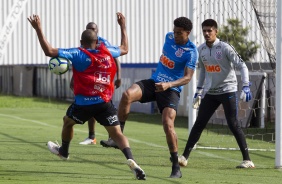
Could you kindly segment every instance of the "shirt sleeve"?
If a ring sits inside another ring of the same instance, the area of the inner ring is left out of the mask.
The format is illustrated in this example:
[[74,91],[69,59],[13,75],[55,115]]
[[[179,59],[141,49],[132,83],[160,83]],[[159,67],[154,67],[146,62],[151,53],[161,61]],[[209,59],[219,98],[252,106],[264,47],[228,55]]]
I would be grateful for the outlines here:
[[66,49],[59,48],[58,57],[62,57],[67,59],[71,61],[72,66],[78,71],[82,72],[83,71],[87,68],[88,68],[91,63],[91,59],[89,60],[87,60],[88,56],[80,51],[78,48],[74,48]]
[[73,59],[76,58],[79,54],[79,52],[77,48],[73,48],[65,49],[59,48],[58,51],[58,57],[66,58],[67,59],[71,61],[75,60]]
[[196,68],[196,66],[199,56],[197,49],[196,48],[190,51],[190,58],[188,58],[188,60],[186,64],[186,67],[191,68],[189,69],[195,70]]
[[248,85],[249,83],[249,72],[247,67],[245,63],[241,58],[234,48],[232,46],[228,46],[230,47],[227,47],[227,53],[228,53],[227,55],[228,59],[232,62],[235,67],[235,68],[239,70],[241,74],[241,78],[243,85]]
[[121,54],[120,48],[117,46],[111,46],[106,48],[110,51],[111,55],[112,53],[113,58],[116,58],[120,56]]
[[199,59],[199,66],[200,70],[199,75],[197,87],[199,87],[203,88],[204,87],[205,75],[205,71],[206,73],[204,65],[200,57],[199,57],[198,61]]
[[110,42],[106,39],[102,37],[99,37],[99,41],[103,43],[105,43],[103,44],[107,47],[111,47],[112,46]]
[[99,37],[99,42],[102,42],[110,51],[113,57],[116,58],[120,56],[121,52],[119,46],[110,45],[112,44],[106,39],[102,37]]

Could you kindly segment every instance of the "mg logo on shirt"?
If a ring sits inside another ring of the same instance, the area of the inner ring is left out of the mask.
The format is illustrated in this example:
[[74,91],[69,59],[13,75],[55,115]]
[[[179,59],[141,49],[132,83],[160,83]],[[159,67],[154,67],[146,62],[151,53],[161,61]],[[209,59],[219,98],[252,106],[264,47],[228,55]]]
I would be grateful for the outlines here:
[[105,84],[110,84],[111,80],[110,75],[109,73],[97,72],[93,75],[95,75],[95,82]]
[[174,61],[170,60],[170,59],[163,55],[161,55],[160,60],[161,63],[165,66],[171,69],[173,69],[175,65]]
[[204,65],[207,72],[212,73],[216,73],[221,72],[221,69],[219,65]]

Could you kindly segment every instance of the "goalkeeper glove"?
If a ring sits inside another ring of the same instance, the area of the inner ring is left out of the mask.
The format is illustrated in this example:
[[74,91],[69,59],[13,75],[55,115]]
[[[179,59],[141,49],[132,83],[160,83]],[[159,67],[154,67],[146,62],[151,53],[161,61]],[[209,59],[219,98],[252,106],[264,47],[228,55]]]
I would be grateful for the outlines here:
[[198,108],[201,102],[201,100],[203,88],[199,87],[197,87],[197,89],[193,99],[193,108],[196,109]]
[[250,90],[251,83],[250,82],[248,83],[244,83],[242,89],[241,93],[240,98],[241,99],[245,102],[249,102],[252,98],[252,94]]

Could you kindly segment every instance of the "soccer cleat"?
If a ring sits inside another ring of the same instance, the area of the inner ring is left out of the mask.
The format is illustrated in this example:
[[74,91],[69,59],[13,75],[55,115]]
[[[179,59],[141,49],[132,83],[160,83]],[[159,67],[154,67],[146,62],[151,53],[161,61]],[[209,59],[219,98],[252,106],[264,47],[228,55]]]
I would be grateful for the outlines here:
[[115,142],[110,138],[107,140],[101,140],[100,143],[103,147],[112,147],[118,149],[119,149],[119,148]]
[[235,168],[255,168],[255,167],[254,163],[250,160],[243,160],[243,162],[239,165]]
[[188,160],[189,159],[187,159],[182,155],[178,157],[178,161],[179,165],[184,167],[187,166]]
[[69,156],[66,157],[60,154],[59,151],[60,145],[57,143],[51,142],[53,141],[48,141],[47,145],[50,152],[58,156],[63,160],[68,160],[69,158]]
[[83,145],[87,145],[96,144],[96,138],[93,139],[87,138],[85,140],[79,143],[79,144]]
[[146,176],[144,171],[139,167],[141,166],[138,166],[134,160],[130,159],[127,160],[127,165],[129,166],[132,171],[134,175],[137,180],[146,180]]
[[180,169],[173,169],[171,173],[170,178],[181,178],[182,177],[182,173],[181,173]]

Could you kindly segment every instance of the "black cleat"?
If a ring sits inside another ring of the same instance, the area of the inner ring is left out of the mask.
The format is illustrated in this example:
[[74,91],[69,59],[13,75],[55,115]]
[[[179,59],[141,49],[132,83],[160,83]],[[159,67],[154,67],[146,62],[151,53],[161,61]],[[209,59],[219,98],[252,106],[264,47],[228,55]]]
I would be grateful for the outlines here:
[[181,173],[180,169],[176,170],[173,170],[170,176],[170,178],[181,178],[182,177],[182,173]]
[[120,149],[119,148],[115,142],[110,138],[107,140],[102,140],[100,141],[100,145],[102,145],[104,147],[112,147],[116,149]]

